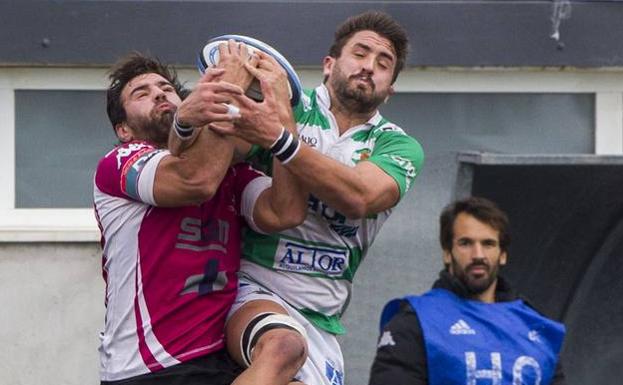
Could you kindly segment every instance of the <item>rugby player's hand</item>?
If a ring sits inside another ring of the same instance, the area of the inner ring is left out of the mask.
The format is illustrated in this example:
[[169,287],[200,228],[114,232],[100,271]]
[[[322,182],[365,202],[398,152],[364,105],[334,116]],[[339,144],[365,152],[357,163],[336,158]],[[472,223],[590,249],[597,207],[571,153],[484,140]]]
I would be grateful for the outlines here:
[[274,57],[261,51],[257,51],[258,60],[257,65],[253,66],[251,62],[245,64],[246,70],[258,79],[262,79],[266,86],[272,87],[280,119],[283,122],[293,121],[293,115],[290,103],[290,93],[288,77],[286,71],[277,61]]
[[247,90],[255,77],[248,71],[247,66],[253,68],[257,66],[259,59],[257,55],[250,55],[246,44],[236,42],[231,38],[228,42],[219,45],[219,59],[217,68],[221,68],[225,70],[221,80],[240,86],[243,90]]
[[279,77],[270,77],[266,76],[266,71],[258,71],[254,74],[259,81],[264,98],[263,102],[257,102],[243,94],[232,95],[233,102],[237,107],[233,127],[227,124],[210,124],[209,128],[218,133],[225,135],[234,135],[239,137],[250,143],[257,144],[264,148],[269,148],[279,137],[284,126],[292,127],[291,122],[282,122],[279,111],[281,107],[276,94],[276,88],[273,83]]
[[201,127],[213,122],[227,122],[232,121],[234,117],[226,105],[236,100],[235,97],[243,94],[242,88],[236,85],[221,80],[226,70],[219,68],[209,68],[200,79],[196,86],[186,99],[180,104],[177,110],[177,118],[179,123],[184,125],[196,127]]

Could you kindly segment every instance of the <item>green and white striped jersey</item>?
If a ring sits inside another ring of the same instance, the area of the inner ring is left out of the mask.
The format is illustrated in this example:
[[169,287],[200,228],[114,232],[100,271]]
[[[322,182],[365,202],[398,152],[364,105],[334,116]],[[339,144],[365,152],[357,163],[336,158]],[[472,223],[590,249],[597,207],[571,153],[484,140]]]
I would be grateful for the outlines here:
[[[335,334],[343,334],[345,330],[340,321],[340,317],[348,305],[354,275],[382,225],[391,213],[391,209],[364,219],[349,219],[313,196],[309,198],[307,219],[299,226],[276,234],[266,235],[249,230],[245,233],[241,271],[243,275],[260,284],[278,295],[306,316],[318,327]],[[351,128],[341,136],[333,115],[329,110],[330,102],[328,91],[323,84],[314,90],[306,91],[294,112],[300,139],[318,151],[342,163],[353,167],[362,160],[372,162],[396,180],[402,198],[412,184],[422,165],[424,156],[422,148],[416,140],[404,133],[402,129],[383,118],[378,111],[368,122]]]

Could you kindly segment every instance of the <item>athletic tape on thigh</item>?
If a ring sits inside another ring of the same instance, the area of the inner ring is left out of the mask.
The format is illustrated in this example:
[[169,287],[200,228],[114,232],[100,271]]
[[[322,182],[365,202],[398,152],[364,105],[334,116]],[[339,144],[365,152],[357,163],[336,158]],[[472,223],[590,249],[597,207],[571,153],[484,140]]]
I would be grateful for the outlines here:
[[242,358],[247,367],[251,365],[251,360],[252,352],[257,342],[261,336],[269,330],[282,328],[285,329],[290,329],[295,331],[302,335],[305,340],[307,340],[307,334],[303,326],[297,321],[289,315],[267,312],[259,314],[249,322],[245,329],[240,342],[240,347],[242,355]]

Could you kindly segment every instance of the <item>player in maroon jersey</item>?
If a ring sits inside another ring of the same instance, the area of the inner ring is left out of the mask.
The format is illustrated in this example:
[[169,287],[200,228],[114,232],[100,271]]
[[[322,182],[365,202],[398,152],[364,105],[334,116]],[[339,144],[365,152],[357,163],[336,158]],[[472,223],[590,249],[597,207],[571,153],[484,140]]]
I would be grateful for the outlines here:
[[[208,70],[191,93],[183,100],[184,92],[174,73],[156,60],[137,54],[127,57],[113,68],[107,96],[109,118],[121,143],[100,160],[94,179],[94,207],[102,233],[103,272],[106,283],[106,323],[100,337],[101,379],[103,384],[229,384],[235,376],[235,369],[224,352],[223,331],[226,315],[235,298],[237,283],[236,272],[239,267],[241,230],[245,223],[256,231],[271,232],[297,225],[305,218],[306,198],[287,172],[275,161],[273,178],[267,177],[243,163],[230,168],[234,145],[231,139],[223,137],[209,129],[209,124],[263,124],[268,132],[280,132],[282,127],[293,127],[291,116],[276,106],[289,104],[289,100],[283,100],[286,75],[263,68],[266,78],[261,79],[265,101],[261,104],[243,98],[243,89],[250,84],[252,78],[243,65],[247,55],[245,46],[230,42],[222,47],[219,68]],[[234,100],[244,102],[238,107],[231,104]],[[255,121],[244,120],[251,114]]]

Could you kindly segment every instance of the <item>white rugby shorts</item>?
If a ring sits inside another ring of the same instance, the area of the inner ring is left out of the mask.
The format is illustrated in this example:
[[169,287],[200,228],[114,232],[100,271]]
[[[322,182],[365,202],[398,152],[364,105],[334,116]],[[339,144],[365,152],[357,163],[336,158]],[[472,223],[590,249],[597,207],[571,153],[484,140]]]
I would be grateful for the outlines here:
[[285,309],[289,315],[301,324],[307,332],[308,356],[303,366],[294,378],[308,385],[344,385],[344,362],[342,352],[335,336],[317,327],[308,321],[304,316],[274,293],[256,283],[241,277],[239,281],[239,287],[236,299],[228,315],[227,320],[244,304],[253,300],[268,300],[276,303]]

